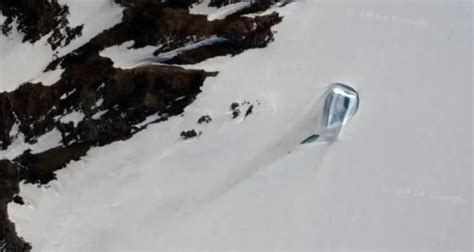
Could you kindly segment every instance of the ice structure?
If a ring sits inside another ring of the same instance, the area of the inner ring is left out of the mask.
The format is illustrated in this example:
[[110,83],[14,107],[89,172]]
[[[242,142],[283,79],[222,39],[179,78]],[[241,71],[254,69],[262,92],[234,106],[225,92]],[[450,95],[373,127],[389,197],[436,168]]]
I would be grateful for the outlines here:
[[328,89],[322,97],[322,102],[320,103],[322,107],[315,130],[312,134],[303,141],[302,144],[313,142],[317,140],[320,141],[331,142],[336,140],[343,126],[354,116],[358,109],[359,103],[359,95],[353,88],[347,85],[339,83],[335,83],[330,85]]

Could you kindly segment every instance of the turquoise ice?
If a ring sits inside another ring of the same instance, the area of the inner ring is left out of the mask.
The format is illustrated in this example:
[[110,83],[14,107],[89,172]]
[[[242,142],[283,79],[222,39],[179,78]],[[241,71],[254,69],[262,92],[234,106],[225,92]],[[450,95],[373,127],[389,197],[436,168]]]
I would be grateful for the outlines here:
[[324,94],[322,98],[321,111],[319,123],[316,127],[315,132],[303,141],[302,143],[308,143],[316,141],[334,141],[338,136],[343,127],[357,112],[359,105],[359,96],[356,90],[347,85],[339,83],[334,83],[329,86],[328,89]]

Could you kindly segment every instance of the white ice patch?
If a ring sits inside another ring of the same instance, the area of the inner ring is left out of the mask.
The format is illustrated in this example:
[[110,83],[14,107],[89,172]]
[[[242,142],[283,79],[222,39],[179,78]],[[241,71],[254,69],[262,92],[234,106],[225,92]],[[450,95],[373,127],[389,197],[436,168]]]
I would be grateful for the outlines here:
[[157,56],[157,60],[158,62],[162,62],[168,60],[169,60],[187,51],[196,49],[205,46],[211,45],[213,44],[227,41],[227,39],[220,37],[216,36],[212,36],[210,37],[196,42],[190,43],[180,48],[167,52],[161,53]]
[[4,23],[5,22],[7,18],[0,13],[0,23]]
[[244,1],[231,4],[224,6],[220,8],[214,7],[209,7],[210,0],[203,0],[203,1],[195,4],[191,6],[190,11],[191,14],[200,15],[207,15],[207,18],[209,21],[225,19],[226,17],[243,9],[247,7],[251,6],[251,1]]
[[262,12],[253,13],[245,14],[243,16],[251,18],[255,18],[256,17],[268,15],[274,12],[279,12],[279,10],[280,6],[284,3],[277,3],[275,4],[266,10]]
[[67,98],[77,90],[75,89],[73,89],[73,90],[67,93],[64,93],[60,98],[60,100],[65,100]]
[[73,111],[61,117],[60,118],[60,122],[65,123],[73,122],[75,128],[76,126],[77,128],[78,123],[82,121],[84,119],[85,115],[81,112],[75,111]]
[[13,29],[8,37],[0,33],[0,91],[12,91],[18,87],[21,84],[41,75],[43,71],[51,60],[53,53],[47,43],[47,35],[33,44],[29,43],[23,43],[23,34],[16,29],[16,25],[13,25]]
[[65,69],[59,68],[58,69],[50,71],[45,72],[43,73],[38,77],[30,81],[32,83],[40,83],[45,86],[50,86],[54,84],[61,79],[61,76]]
[[9,135],[11,138],[15,138],[18,135],[19,131],[19,125],[20,124],[16,123],[12,126],[12,128]]
[[46,133],[37,139],[37,142],[34,144],[29,144],[24,142],[24,136],[22,133],[16,134],[16,138],[15,138],[10,146],[5,150],[0,150],[0,159],[13,159],[24,152],[24,151],[31,148],[32,153],[39,153],[61,145],[61,141],[62,139],[60,131],[55,128],[54,129]]
[[98,91],[105,87],[105,83],[101,83],[99,87],[97,88],[97,92]]
[[136,127],[140,128],[149,124],[161,118],[159,115],[155,114],[148,116],[144,121],[138,124],[134,125]]
[[101,98],[97,100],[95,106],[93,107],[99,107],[103,104],[104,100],[105,99]]
[[123,69],[132,68],[141,62],[144,61],[150,60],[154,58],[153,52],[160,48],[162,46],[148,46],[141,48],[136,49],[130,48],[134,43],[133,41],[129,41],[120,45],[109,47],[105,49],[100,52],[100,56],[110,58],[114,63],[114,67]]
[[91,118],[95,120],[97,120],[101,118],[101,116],[108,112],[108,110],[102,110],[104,111],[99,111],[92,116]]

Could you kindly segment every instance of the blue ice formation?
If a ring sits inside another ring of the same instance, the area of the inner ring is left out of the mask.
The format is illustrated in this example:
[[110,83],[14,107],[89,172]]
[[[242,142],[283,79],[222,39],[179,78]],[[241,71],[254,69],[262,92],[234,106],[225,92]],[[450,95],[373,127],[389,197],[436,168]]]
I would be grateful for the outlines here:
[[353,88],[347,85],[338,83],[335,83],[330,85],[322,97],[321,110],[316,128],[312,135],[305,139],[302,143],[308,143],[316,141],[322,141],[331,142],[336,140],[343,126],[354,116],[358,109],[359,105],[359,95]]

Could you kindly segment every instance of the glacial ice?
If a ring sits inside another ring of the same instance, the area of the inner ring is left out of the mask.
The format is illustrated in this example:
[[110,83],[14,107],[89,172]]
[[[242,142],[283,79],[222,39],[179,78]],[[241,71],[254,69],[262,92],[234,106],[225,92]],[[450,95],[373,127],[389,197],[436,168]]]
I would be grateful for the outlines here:
[[335,83],[330,85],[328,89],[322,97],[322,101],[321,105],[322,107],[317,126],[314,133],[304,140],[302,143],[309,143],[317,140],[330,142],[336,140],[343,126],[354,116],[358,109],[359,105],[359,96],[356,90],[347,85],[339,83]]

